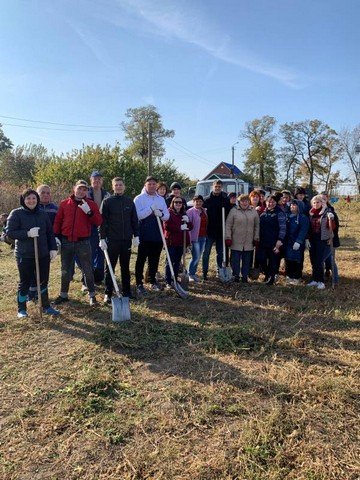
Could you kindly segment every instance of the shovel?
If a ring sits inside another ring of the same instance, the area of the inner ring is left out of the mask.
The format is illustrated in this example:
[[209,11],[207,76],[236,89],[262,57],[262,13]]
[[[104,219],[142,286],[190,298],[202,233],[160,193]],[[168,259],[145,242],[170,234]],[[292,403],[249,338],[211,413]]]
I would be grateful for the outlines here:
[[170,270],[172,280],[172,284],[177,294],[182,298],[185,298],[190,294],[180,286],[177,281],[175,277],[175,276],[172,263],[164,235],[160,219],[157,215],[156,217],[159,229],[166,255]]
[[37,288],[38,302],[40,318],[42,319],[42,300],[41,295],[40,274],[39,262],[38,243],[38,237],[34,237],[34,247],[35,259],[36,279]]
[[109,255],[107,250],[104,250],[104,253],[109,271],[112,279],[113,285],[117,296],[112,296],[111,300],[112,304],[112,321],[118,323],[126,321],[131,319],[129,300],[127,297],[123,297],[120,293],[119,289],[110,260]]
[[225,237],[225,209],[226,208],[222,207],[222,230],[223,252],[223,259],[222,266],[219,270],[219,278],[222,283],[227,283],[231,281],[232,279],[232,271],[230,267],[226,267],[226,258]]
[[186,235],[187,231],[185,229],[183,232],[183,271],[180,276],[181,282],[181,286],[186,290],[188,290],[189,280],[189,274],[186,268]]

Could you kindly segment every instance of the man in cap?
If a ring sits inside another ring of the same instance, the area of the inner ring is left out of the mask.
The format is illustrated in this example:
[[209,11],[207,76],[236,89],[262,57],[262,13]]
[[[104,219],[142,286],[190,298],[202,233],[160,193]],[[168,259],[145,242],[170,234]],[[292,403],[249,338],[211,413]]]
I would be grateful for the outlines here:
[[170,193],[166,200],[166,203],[167,207],[170,207],[171,202],[174,197],[181,197],[185,210],[188,208],[187,205],[186,201],[181,195],[181,185],[177,182],[173,182],[170,186]]
[[139,223],[139,237],[140,241],[135,269],[136,282],[138,295],[143,295],[147,293],[143,284],[143,273],[145,262],[148,261],[150,282],[152,291],[159,291],[161,288],[156,279],[160,256],[163,246],[163,244],[156,217],[158,217],[163,221],[168,220],[170,215],[167,206],[163,197],[157,194],[157,179],[152,176],[148,176],[145,181],[143,192],[134,199]]
[[56,215],[53,228],[58,242],[61,242],[61,287],[60,294],[54,303],[58,305],[68,301],[68,292],[73,270],[73,263],[76,256],[80,262],[86,285],[89,293],[90,301],[90,305],[96,304],[94,278],[91,257],[91,247],[90,243],[91,231],[93,226],[97,227],[101,225],[102,219],[99,209],[96,203],[87,197],[89,187],[85,180],[78,180],[74,186],[72,195],[60,203],[59,209]]

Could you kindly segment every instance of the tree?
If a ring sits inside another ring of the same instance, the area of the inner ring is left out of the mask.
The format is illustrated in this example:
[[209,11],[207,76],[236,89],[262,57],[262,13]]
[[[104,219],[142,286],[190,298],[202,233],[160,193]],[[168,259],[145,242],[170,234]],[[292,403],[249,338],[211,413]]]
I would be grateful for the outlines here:
[[12,149],[13,145],[13,144],[9,138],[5,136],[5,135],[2,129],[2,124],[0,124],[0,154],[5,151],[8,150]]
[[351,171],[354,175],[356,182],[358,194],[360,194],[360,159],[356,157],[360,154],[356,151],[360,143],[360,124],[352,129],[348,128],[344,128],[340,131],[339,135],[339,139],[341,144],[343,148],[343,155],[346,162],[350,167]]
[[260,184],[263,188],[267,185],[273,185],[276,181],[276,153],[274,145],[274,138],[273,130],[276,123],[275,117],[265,116],[260,119],[256,119],[245,123],[245,130],[241,133],[241,137],[245,138],[250,142],[250,146],[245,152],[246,160],[244,164],[244,173],[250,177],[255,184]]
[[156,159],[162,158],[165,154],[164,143],[164,138],[172,138],[175,134],[174,130],[168,130],[163,127],[161,116],[157,111],[156,107],[151,105],[135,108],[129,108],[124,115],[130,120],[120,123],[125,133],[125,139],[130,143],[126,150],[127,156],[133,158],[139,158],[145,161],[148,157],[148,139],[149,123],[151,120],[152,126],[152,156]]
[[319,152],[319,165],[318,169],[314,172],[314,176],[317,181],[323,190],[331,192],[343,181],[340,176],[340,170],[334,171],[334,165],[341,159],[343,150],[338,138],[331,138],[320,154]]
[[285,166],[288,171],[293,166],[304,166],[308,176],[308,184],[311,195],[314,190],[314,176],[316,172],[322,170],[321,161],[323,153],[330,141],[336,138],[336,132],[323,122],[315,119],[298,122],[285,123],[280,128],[280,132],[283,138],[285,145],[282,151],[284,155],[285,162]]
[[31,185],[34,180],[34,175],[37,162],[45,164],[48,158],[48,154],[45,147],[41,145],[30,144],[26,145],[18,146],[14,149],[6,149],[0,156],[0,174],[1,178],[5,178],[9,182],[18,185]]

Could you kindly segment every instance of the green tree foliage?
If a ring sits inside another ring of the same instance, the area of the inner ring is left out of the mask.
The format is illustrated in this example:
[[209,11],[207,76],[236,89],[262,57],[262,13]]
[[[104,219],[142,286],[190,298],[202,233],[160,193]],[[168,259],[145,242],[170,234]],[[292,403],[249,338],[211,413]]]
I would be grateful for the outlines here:
[[174,137],[175,132],[164,128],[162,122],[161,116],[158,112],[155,106],[151,105],[141,107],[128,109],[124,115],[129,119],[121,123],[123,129],[125,133],[125,138],[129,145],[126,150],[126,155],[130,158],[146,160],[148,157],[148,142],[149,122],[152,121],[152,155],[155,160],[163,157],[165,153],[164,143],[164,139]]
[[[111,189],[111,182],[112,178],[119,176],[123,178],[127,188],[126,193],[130,196],[134,196],[140,193],[147,175],[147,162],[140,159],[133,159],[129,157],[127,152],[123,152],[119,144],[116,144],[113,148],[109,145],[102,146],[98,145],[84,146],[81,150],[76,150],[61,156],[53,156],[52,159],[45,164],[39,165],[36,171],[34,180],[36,184],[45,183],[53,187],[61,185],[64,192],[69,192],[74,184],[79,179],[84,179],[88,181],[91,173],[95,169],[100,171],[104,177],[104,187],[109,190]],[[153,175],[164,181],[171,182],[175,180],[181,182],[185,185],[189,184],[189,179],[178,171],[171,161],[166,160],[164,161],[156,161],[154,164]]]
[[282,148],[284,166],[286,171],[295,166],[300,167],[300,171],[307,172],[307,181],[311,195],[314,191],[314,183],[316,172],[323,172],[325,167],[324,162],[324,153],[331,143],[336,140],[336,132],[326,124],[319,120],[307,120],[299,122],[292,122],[283,124],[280,128],[280,132],[286,145]]
[[41,145],[30,144],[28,145],[18,146],[13,149],[7,149],[2,152],[0,156],[0,176],[7,181],[16,185],[31,185],[34,181],[34,175],[37,164],[45,165],[48,160],[48,153],[45,147]]
[[2,128],[2,124],[0,124],[0,154],[5,151],[13,148],[13,144],[9,138],[5,136],[5,135]]
[[258,184],[264,187],[267,185],[274,185],[276,181],[276,151],[274,145],[275,138],[273,131],[276,122],[275,118],[269,116],[265,116],[260,119],[256,119],[245,123],[245,129],[240,135],[249,141],[250,146],[245,152],[246,159],[244,165],[244,173],[252,180],[254,184]]

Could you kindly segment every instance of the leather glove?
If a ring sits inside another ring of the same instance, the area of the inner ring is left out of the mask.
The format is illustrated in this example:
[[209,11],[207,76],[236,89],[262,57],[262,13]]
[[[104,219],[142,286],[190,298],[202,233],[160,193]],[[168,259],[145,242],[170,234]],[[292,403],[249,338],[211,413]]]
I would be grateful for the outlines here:
[[334,214],[332,212],[328,212],[327,215],[327,217],[330,221],[334,219]]
[[311,240],[307,239],[305,241],[305,248],[308,250],[310,250],[311,246],[310,241]]
[[105,239],[100,239],[99,244],[99,246],[103,252],[104,251],[107,250],[108,246],[107,248],[107,243]]
[[188,223],[189,222],[189,218],[186,214],[182,216],[182,221]]
[[293,250],[296,251],[298,251],[300,247],[300,243],[296,242],[294,242],[293,246]]
[[58,251],[56,250],[50,250],[49,255],[50,253],[50,261],[53,261],[56,257],[58,253]]
[[87,214],[92,211],[91,210],[91,209],[88,203],[84,200],[83,199],[81,204],[79,204],[79,208],[86,214]]
[[231,247],[232,244],[232,240],[230,239],[225,239],[225,244],[227,247]]
[[182,224],[180,228],[181,228],[182,231],[187,231],[188,229],[188,227],[186,223],[185,223],[183,224]]
[[28,229],[27,236],[30,238],[39,237],[39,233],[40,227],[32,227],[29,231]]

